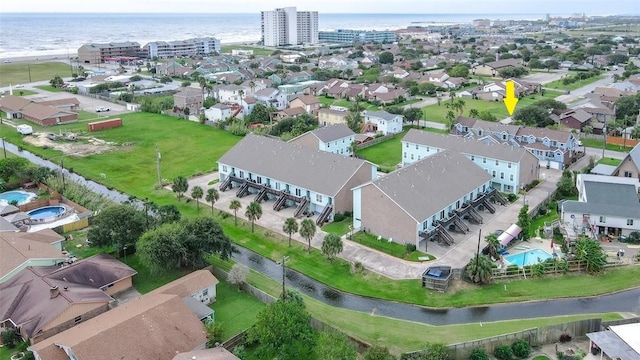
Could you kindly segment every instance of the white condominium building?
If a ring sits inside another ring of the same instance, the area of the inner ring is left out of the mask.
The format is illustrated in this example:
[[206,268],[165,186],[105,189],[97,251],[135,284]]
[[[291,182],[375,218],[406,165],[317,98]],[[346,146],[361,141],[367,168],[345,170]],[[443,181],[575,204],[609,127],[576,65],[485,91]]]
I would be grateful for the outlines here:
[[305,43],[318,43],[318,12],[314,11],[297,12],[296,7],[286,7],[284,8],[278,8],[272,11],[264,11],[261,13],[262,25],[262,39],[265,46],[276,46],[295,45]]

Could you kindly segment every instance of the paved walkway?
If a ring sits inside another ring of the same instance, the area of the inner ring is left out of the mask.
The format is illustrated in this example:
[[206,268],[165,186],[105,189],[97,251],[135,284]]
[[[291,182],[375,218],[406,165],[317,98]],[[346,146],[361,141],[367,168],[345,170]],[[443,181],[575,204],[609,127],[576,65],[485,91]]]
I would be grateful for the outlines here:
[[[456,267],[463,267],[476,252],[479,226],[470,224],[471,232],[465,235],[459,234],[454,234],[455,244],[449,247],[439,245],[434,242],[429,242],[426,250],[438,258],[429,262],[411,262],[400,259],[359,244],[343,237],[344,243],[343,252],[338,256],[349,262],[361,262],[368,269],[393,279],[410,279],[419,278],[426,268],[435,264]],[[517,217],[524,199],[522,198],[514,203],[507,206],[497,206],[496,214],[483,213],[484,223],[482,227],[482,235],[481,248],[485,245],[484,236],[498,229],[505,229],[517,221]],[[545,200],[550,193],[554,191],[561,173],[556,170],[545,170],[541,172],[542,183],[526,195],[526,200],[530,207],[534,207]],[[286,208],[276,212],[271,209],[272,202],[263,203],[263,215],[255,224],[271,231],[287,236],[281,229],[285,219],[293,216],[294,208]],[[188,180],[191,188],[197,184],[205,190],[212,187],[219,188],[219,183],[208,185],[211,181],[218,178],[217,172]],[[215,203],[214,208],[230,213],[229,206],[231,200],[236,199],[234,189],[224,192],[220,192],[220,199]],[[253,200],[253,195],[238,199],[243,206],[237,213],[238,218],[245,220],[244,212],[248,204]],[[324,236],[328,234],[319,229],[311,242],[312,247],[320,249]],[[293,240],[306,244],[306,240],[301,237],[297,233],[292,235]],[[245,227],[250,228],[251,224],[244,224]]]

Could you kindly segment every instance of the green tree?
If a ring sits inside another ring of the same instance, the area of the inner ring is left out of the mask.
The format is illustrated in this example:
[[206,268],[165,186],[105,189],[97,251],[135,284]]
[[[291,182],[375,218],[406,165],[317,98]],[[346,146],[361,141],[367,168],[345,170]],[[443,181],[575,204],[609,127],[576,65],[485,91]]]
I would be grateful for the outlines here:
[[422,116],[422,109],[418,108],[416,108],[410,107],[412,108],[405,109],[403,113],[404,116],[406,121],[410,123],[413,123],[420,120]]
[[230,203],[228,208],[234,212],[234,225],[237,226],[237,212],[242,206],[242,205],[239,200],[235,199],[233,199]]
[[205,199],[206,201],[211,203],[211,210],[213,216],[215,202],[219,199],[219,194],[217,189],[213,188],[209,188],[207,191],[207,194]]
[[389,351],[387,347],[383,347],[375,345],[373,345],[366,350],[363,355],[363,360],[396,360],[396,357],[392,355]]
[[567,109],[567,105],[566,104],[561,102],[554,99],[544,99],[538,101],[533,105],[540,107],[541,107],[549,111],[551,110],[558,109],[562,110]]
[[205,323],[205,327],[207,335],[207,348],[213,348],[222,343],[224,339],[224,334],[225,332],[222,323],[213,321],[209,321]]
[[246,121],[247,123],[254,122],[259,122],[265,124],[269,124],[271,119],[269,109],[264,105],[258,102],[254,107],[251,113],[247,116]]
[[256,343],[256,355],[260,358],[269,359],[290,360],[309,358],[314,344],[314,335],[310,323],[310,315],[306,310],[304,304],[299,296],[287,296],[267,305],[257,316],[255,324],[247,331],[247,340],[251,343]]
[[491,233],[485,237],[486,242],[487,241],[489,249],[489,253],[491,257],[496,258],[497,258],[498,251],[500,247],[500,244],[498,240],[498,236],[494,233]]
[[486,256],[480,254],[473,257],[468,263],[466,267],[466,271],[467,275],[471,278],[474,283],[487,284],[491,281],[492,275],[493,262]]
[[245,212],[245,216],[250,220],[252,225],[251,230],[253,233],[254,231],[254,224],[255,220],[259,220],[262,215],[262,209],[261,204],[255,201],[252,201],[247,207],[246,211]]
[[318,336],[314,350],[317,359],[338,360],[353,360],[357,359],[357,352],[354,347],[348,343],[346,335],[333,330],[323,330]]
[[623,119],[628,116],[637,116],[640,109],[640,94],[635,95],[622,97],[616,100],[614,108],[615,110],[615,114],[617,119]]
[[156,208],[157,220],[157,225],[160,225],[168,223],[172,223],[180,221],[181,215],[176,205],[174,204],[168,204],[166,205],[162,205]]
[[454,66],[447,72],[449,76],[454,77],[458,77],[467,78],[469,75],[469,70],[468,66],[460,64]]
[[636,125],[631,131],[631,137],[634,139],[640,139],[640,125]]
[[604,266],[606,263],[606,257],[599,243],[592,239],[581,237],[576,242],[573,250],[576,260],[586,261],[587,271],[591,273],[597,273],[603,270]]
[[308,253],[312,252],[311,251],[311,240],[314,236],[316,231],[316,225],[314,221],[311,219],[307,218],[302,220],[299,231],[300,235],[307,240],[308,244]]
[[445,344],[437,343],[427,343],[424,349],[419,352],[407,354],[402,355],[402,360],[452,360],[453,356],[451,351]]
[[351,112],[345,116],[345,119],[349,128],[356,133],[360,133],[362,128],[363,120],[363,118],[360,112],[355,112],[353,111]]
[[529,206],[528,205],[524,205],[520,210],[518,215],[518,219],[516,224],[522,229],[522,239],[526,241],[530,238],[530,234],[529,233],[531,225],[531,217],[528,212],[529,208]]
[[181,261],[186,255],[186,251],[182,245],[181,241],[181,237],[183,233],[183,227],[177,223],[169,223],[148,231],[141,236],[136,245],[136,250],[139,260],[149,268],[154,273],[160,273],[163,269],[179,268],[181,265]]
[[87,238],[91,246],[116,246],[120,247],[135,244],[139,237],[144,233],[146,226],[145,214],[132,206],[126,205],[114,205],[101,210],[92,220],[92,225],[87,234]]
[[497,121],[497,120],[496,116],[491,113],[491,112],[487,110],[482,110],[484,111],[480,111],[478,115],[478,118],[486,121]]
[[510,346],[505,344],[505,345],[498,346],[494,351],[494,356],[499,360],[512,360],[513,356],[513,352]]
[[469,358],[469,360],[490,360],[489,356],[484,348],[476,348],[474,349],[473,349]]
[[386,51],[381,53],[380,54],[378,59],[381,64],[393,64],[394,62],[394,55],[390,52]]
[[476,109],[473,108],[469,110],[469,117],[474,118],[479,118],[479,111]]
[[535,105],[532,105],[520,108],[519,108],[514,112],[513,117],[514,120],[522,123],[529,126],[545,127],[554,124],[554,122],[551,118],[549,112],[544,108]]
[[343,242],[340,236],[333,233],[328,233],[324,238],[322,244],[321,251],[323,255],[327,256],[330,261],[332,262],[335,256],[340,253],[343,249]]
[[29,166],[29,161],[23,158],[19,157],[7,157],[9,158],[0,159],[0,179],[5,182],[9,182],[13,179],[18,179],[23,178],[26,174],[27,170]]
[[587,125],[583,127],[582,131],[586,136],[593,134],[593,127],[589,125]]
[[283,225],[283,231],[288,234],[289,242],[289,247],[291,247],[291,239],[292,233],[294,233],[298,231],[299,227],[297,221],[294,217],[290,217],[285,220],[285,221]]
[[562,174],[560,179],[558,183],[558,195],[562,197],[569,197],[577,195],[578,191],[576,187],[574,179],[573,174],[569,169],[565,169]]
[[451,110],[449,110],[446,115],[446,119],[448,128],[450,130],[452,127],[453,129],[454,122],[456,118],[455,113]]
[[50,80],[50,84],[52,87],[59,88],[63,87],[64,83],[64,81],[60,76],[56,75],[55,77]]
[[203,195],[204,195],[202,187],[201,187],[197,185],[192,188],[191,197],[196,200],[197,208],[198,211],[199,209],[199,200],[202,199]]
[[188,190],[189,186],[187,179],[183,176],[179,176],[175,178],[173,182],[172,191],[177,194],[177,197],[179,201],[183,197],[184,193]]

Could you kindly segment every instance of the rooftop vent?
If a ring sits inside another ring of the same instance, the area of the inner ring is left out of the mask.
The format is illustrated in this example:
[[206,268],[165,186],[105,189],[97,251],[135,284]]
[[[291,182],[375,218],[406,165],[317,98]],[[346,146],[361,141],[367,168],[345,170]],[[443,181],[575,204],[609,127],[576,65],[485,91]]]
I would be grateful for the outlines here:
[[50,299],[52,299],[58,296],[59,295],[59,291],[58,286],[52,286],[50,289]]

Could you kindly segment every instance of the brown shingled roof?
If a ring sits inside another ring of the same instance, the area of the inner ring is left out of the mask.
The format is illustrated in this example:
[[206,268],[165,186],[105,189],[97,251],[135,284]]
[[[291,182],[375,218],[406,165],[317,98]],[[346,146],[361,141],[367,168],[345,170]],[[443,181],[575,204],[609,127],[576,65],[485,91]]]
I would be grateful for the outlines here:
[[201,290],[219,282],[219,281],[209,270],[197,270],[165,285],[151,292],[156,293],[177,295],[181,298],[191,295]]
[[11,111],[17,111],[27,106],[32,103],[32,101],[18,96],[9,95],[4,97],[0,98],[0,107],[7,109]]

